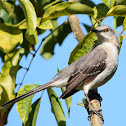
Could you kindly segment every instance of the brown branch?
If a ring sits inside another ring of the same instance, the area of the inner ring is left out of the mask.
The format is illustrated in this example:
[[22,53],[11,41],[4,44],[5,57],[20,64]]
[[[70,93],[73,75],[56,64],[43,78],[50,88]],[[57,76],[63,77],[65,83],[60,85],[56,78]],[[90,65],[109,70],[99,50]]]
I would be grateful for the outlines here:
[[85,35],[84,34],[81,28],[80,23],[76,15],[70,15],[72,16],[68,16],[67,18],[70,24],[72,30],[74,34],[74,36],[77,40],[79,42],[83,39]]
[[[100,103],[102,100],[101,96],[98,94],[97,88],[94,89],[90,91],[89,92],[88,96],[91,101],[92,106],[93,104],[94,109],[98,111],[99,109],[100,111],[100,105],[101,107]],[[94,114],[93,114],[90,119],[90,122],[91,126],[103,126],[102,120],[98,115]],[[91,111],[90,105],[89,107],[89,111]],[[102,116],[102,112],[98,112],[101,114]]]
[[[74,36],[77,40],[79,42],[83,39],[85,35],[84,34],[80,26],[79,20],[78,19],[76,15],[70,15],[72,16],[68,16],[67,18],[70,24],[72,30],[74,34]],[[97,94],[96,96],[97,92],[98,94],[97,89],[94,89],[92,93],[92,91],[89,91],[88,97],[89,97],[93,106],[95,110],[100,110],[100,97],[101,99],[100,95],[99,98]],[[98,116],[95,114],[93,114],[90,119],[91,126],[103,126],[102,121],[102,119]],[[69,2],[75,2],[73,1],[79,2],[79,0],[69,0]],[[89,105],[89,110],[91,109]],[[103,112],[99,113],[102,114],[102,113]]]

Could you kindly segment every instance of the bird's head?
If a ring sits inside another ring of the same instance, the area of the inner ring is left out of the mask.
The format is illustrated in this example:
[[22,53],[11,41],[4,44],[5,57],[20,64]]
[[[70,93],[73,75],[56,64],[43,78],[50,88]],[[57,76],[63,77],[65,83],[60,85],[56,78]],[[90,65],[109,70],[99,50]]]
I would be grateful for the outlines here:
[[99,41],[101,42],[99,43],[107,42],[112,43],[118,46],[119,46],[119,43],[116,35],[113,29],[108,26],[100,26],[95,29],[90,30],[94,32],[95,32],[97,36]]

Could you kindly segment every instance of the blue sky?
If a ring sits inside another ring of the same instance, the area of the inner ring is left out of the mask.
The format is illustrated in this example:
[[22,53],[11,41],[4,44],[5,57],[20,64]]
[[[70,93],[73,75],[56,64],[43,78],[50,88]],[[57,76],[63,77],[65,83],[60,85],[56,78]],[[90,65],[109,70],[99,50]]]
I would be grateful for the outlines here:
[[[121,50],[119,56],[119,65],[117,71],[112,79],[107,83],[103,86],[99,87],[98,90],[103,99],[102,104],[101,102],[101,107],[103,111],[104,120],[105,120],[104,126],[124,126],[126,125],[125,118],[126,109],[125,108],[126,104],[125,95],[126,84],[125,79],[126,75],[125,70],[126,72],[126,38],[124,38]],[[30,84],[43,84],[51,80],[51,79],[57,72],[57,66],[60,70],[62,69],[68,65],[68,62],[71,51],[74,49],[78,42],[76,40],[73,35],[73,33],[70,33],[64,41],[62,45],[60,46],[57,44],[54,51],[55,53],[53,57],[49,60],[48,61],[43,58],[39,55],[39,50],[33,61],[29,71],[24,81],[23,85]],[[86,110],[82,107],[77,105],[77,103],[81,103],[84,96],[83,91],[81,91],[72,96],[72,103],[71,107],[70,118],[68,116],[67,112],[67,108],[64,100],[61,100],[61,101],[65,114],[67,126],[72,126],[83,125],[88,126],[91,124],[90,123],[87,119],[88,115]],[[43,94],[37,120],[37,122],[36,126],[47,126],[51,125],[56,126],[57,124],[54,116],[52,112],[51,113],[51,108],[48,96],[46,90],[45,90]],[[16,104],[15,104],[12,109],[9,115],[8,122],[7,126],[21,126],[22,124],[19,115],[16,110]],[[78,15],[79,19],[79,21],[87,24],[91,26],[91,22],[88,17],[89,16],[83,15]],[[103,22],[104,24],[109,26],[113,28],[113,17],[107,17]],[[22,62],[21,60],[21,65],[27,67],[30,59],[32,58],[29,54],[27,61],[25,57],[24,56]],[[26,70],[21,70],[18,72],[18,76],[17,83],[20,82],[25,71]],[[65,17],[61,17],[58,21],[59,25],[60,24],[66,20],[66,15]],[[39,36],[38,39],[38,43],[40,43],[42,38],[43,38],[50,32],[46,32],[43,36]],[[61,90],[58,88],[53,88],[57,93],[59,97],[61,94]],[[36,94],[35,93],[34,100],[41,96],[41,92]],[[118,27],[116,31],[121,32],[122,31],[122,27]],[[87,33],[85,29],[81,24],[83,30],[86,35]],[[101,2],[100,0],[96,0],[97,4]],[[126,35],[126,31],[124,34]],[[119,36],[118,33],[117,36]]]

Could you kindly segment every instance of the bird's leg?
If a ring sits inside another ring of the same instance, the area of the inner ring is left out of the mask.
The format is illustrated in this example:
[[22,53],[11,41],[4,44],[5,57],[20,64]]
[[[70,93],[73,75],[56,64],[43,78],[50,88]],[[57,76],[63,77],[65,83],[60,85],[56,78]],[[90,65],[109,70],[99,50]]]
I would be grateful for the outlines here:
[[87,100],[89,105],[90,110],[89,111],[89,117],[87,118],[91,118],[92,115],[95,114],[100,117],[103,122],[104,122],[104,120],[102,114],[99,112],[101,112],[101,108],[100,110],[95,110],[87,94],[85,94]]

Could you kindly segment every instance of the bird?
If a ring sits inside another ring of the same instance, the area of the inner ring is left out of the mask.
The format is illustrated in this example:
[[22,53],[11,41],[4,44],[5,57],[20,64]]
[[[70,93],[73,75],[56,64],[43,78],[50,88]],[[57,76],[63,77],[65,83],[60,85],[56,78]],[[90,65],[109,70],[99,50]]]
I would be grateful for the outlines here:
[[105,26],[100,26],[95,29],[92,29],[91,31],[96,33],[99,43],[86,54],[69,65],[60,72],[57,77],[53,79],[49,82],[34,89],[11,100],[1,105],[0,104],[0,109],[2,109],[8,106],[12,105],[17,102],[27,97],[40,91],[48,88],[57,87],[66,87],[66,89],[64,93],[59,97],[63,99],[64,99],[68,97],[81,90],[83,90],[86,98],[90,106],[91,105],[92,106],[92,110],[95,111],[88,96],[89,91],[100,86],[101,86],[110,80],[113,76],[117,69],[118,65],[118,60],[119,50],[120,48],[118,39],[114,31],[111,27],[104,25]]

